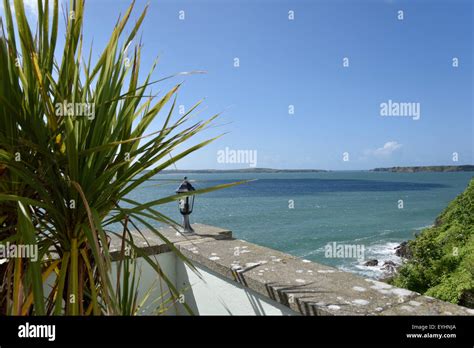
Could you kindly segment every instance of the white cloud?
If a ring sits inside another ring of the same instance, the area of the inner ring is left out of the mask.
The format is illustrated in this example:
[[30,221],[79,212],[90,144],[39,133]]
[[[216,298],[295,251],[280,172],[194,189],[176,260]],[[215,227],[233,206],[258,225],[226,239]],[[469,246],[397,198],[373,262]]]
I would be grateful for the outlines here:
[[370,150],[366,151],[366,155],[371,155],[377,157],[389,157],[393,153],[402,147],[402,144],[400,144],[396,141],[388,141],[381,147],[374,150]]

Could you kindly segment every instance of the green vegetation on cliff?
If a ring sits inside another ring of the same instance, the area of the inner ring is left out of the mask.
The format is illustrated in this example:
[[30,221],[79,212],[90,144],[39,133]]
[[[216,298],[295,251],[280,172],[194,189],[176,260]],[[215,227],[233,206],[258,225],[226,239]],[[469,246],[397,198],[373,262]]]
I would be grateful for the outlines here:
[[446,209],[438,216],[434,226],[426,229],[408,244],[412,257],[400,268],[399,273],[391,282],[395,285],[413,290],[432,297],[470,307],[474,307],[474,179],[472,179],[466,190],[450,203]]

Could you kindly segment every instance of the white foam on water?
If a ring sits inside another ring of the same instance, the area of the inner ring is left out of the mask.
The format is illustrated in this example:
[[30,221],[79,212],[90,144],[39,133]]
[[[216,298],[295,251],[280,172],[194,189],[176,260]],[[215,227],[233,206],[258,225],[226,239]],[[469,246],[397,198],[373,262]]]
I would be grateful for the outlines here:
[[427,225],[416,228],[414,228],[414,230],[419,231],[423,230],[427,228],[430,228],[434,226],[432,223],[431,225]]
[[[402,263],[402,259],[395,254],[395,248],[399,246],[401,242],[387,242],[385,243],[368,245],[365,249],[365,257],[364,261],[360,262],[356,260],[351,260],[351,262],[338,267],[340,269],[344,271],[360,274],[364,276],[377,279],[387,275],[387,270],[383,268],[385,263],[386,262],[391,261],[397,266]],[[364,263],[373,259],[378,259],[378,266],[365,266]]]

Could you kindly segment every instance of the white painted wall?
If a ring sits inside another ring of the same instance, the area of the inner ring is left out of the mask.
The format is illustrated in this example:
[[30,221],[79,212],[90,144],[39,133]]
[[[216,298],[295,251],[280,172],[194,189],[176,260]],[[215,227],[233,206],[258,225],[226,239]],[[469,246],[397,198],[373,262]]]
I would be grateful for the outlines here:
[[[205,267],[195,264],[200,274],[201,278],[192,270],[180,260],[178,258],[176,267],[177,273],[177,285],[180,287],[185,287],[191,283],[191,289],[185,292],[185,298],[188,304],[196,315],[299,315],[299,313],[293,311],[289,308],[259,294],[210,270]],[[183,313],[182,307],[179,313]]]
[[[170,252],[156,255],[160,265],[178,290],[184,294],[184,299],[195,315],[300,315],[287,307],[265,297],[198,264],[194,264],[201,275],[202,279],[173,253]],[[158,280],[156,273],[145,261],[141,259],[141,277],[139,298],[143,297],[149,289],[153,289],[141,314],[154,314],[152,309],[157,307],[169,298],[168,288],[164,282]],[[165,303],[168,308],[166,315],[189,315],[180,303],[175,304]]]

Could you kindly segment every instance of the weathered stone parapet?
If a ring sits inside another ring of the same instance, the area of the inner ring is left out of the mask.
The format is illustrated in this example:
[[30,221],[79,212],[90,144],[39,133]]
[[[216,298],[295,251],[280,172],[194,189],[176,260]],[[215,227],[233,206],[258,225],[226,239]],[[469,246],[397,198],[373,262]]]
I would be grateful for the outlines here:
[[[210,270],[231,282],[236,282],[272,300],[289,307],[294,311],[306,315],[474,315],[474,310],[437,300],[405,289],[397,288],[382,282],[366,278],[331,267],[305,260],[268,248],[232,238],[232,233],[227,230],[195,223],[193,227],[196,232],[195,236],[183,236],[170,227],[160,229],[161,233],[192,262]],[[135,236],[135,243],[143,245],[143,249],[148,255],[167,252],[172,249],[157,236],[147,232],[148,245],[141,236]],[[121,248],[114,239],[111,248],[111,253],[117,257]]]
[[[200,224],[193,224],[192,226],[196,233],[195,235],[190,235],[186,236],[177,232],[176,230],[168,226],[160,227],[159,231],[162,235],[165,238],[175,246],[184,243],[199,243],[224,239],[231,239],[233,235],[231,231],[212,226]],[[142,235],[136,232],[132,232],[133,238],[136,245],[141,246],[141,251],[147,255],[154,255],[172,251],[171,246],[163,239],[161,237],[150,231],[144,230]],[[111,242],[109,249],[110,254],[113,260],[118,260],[121,252],[121,240],[113,236]],[[142,237],[145,236],[146,240]]]

